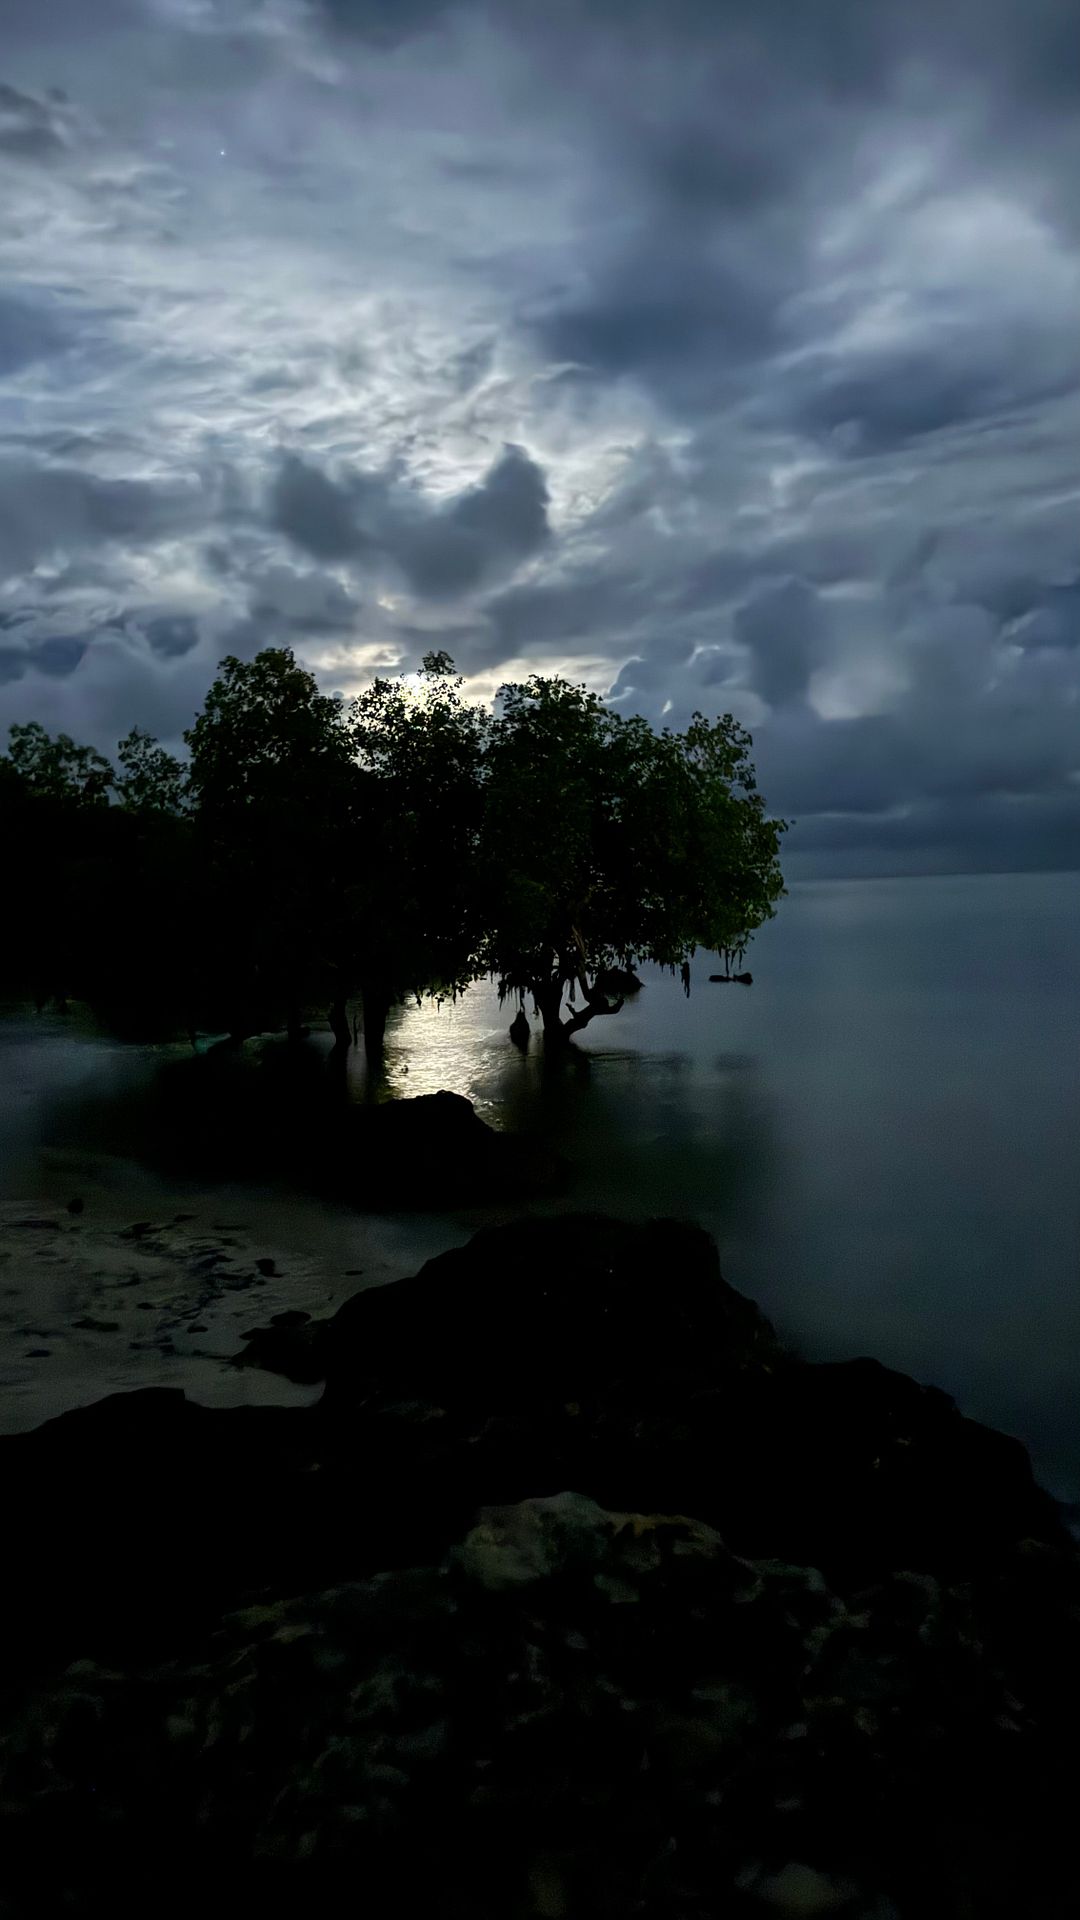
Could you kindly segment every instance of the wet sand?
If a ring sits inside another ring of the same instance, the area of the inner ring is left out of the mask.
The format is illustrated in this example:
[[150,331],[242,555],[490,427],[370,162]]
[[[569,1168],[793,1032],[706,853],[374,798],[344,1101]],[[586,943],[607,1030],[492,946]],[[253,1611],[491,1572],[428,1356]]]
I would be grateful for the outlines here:
[[325,1316],[355,1291],[412,1273],[430,1255],[467,1237],[467,1230],[442,1219],[366,1217],[286,1194],[229,1185],[194,1191],[149,1179],[128,1163],[56,1153],[27,1197],[0,1201],[0,1432],[15,1433],[110,1393],[149,1386],[178,1387],[203,1406],[304,1405],[318,1398],[321,1387],[300,1387],[254,1368],[238,1368],[230,1362],[243,1347],[242,1333],[289,1309]]

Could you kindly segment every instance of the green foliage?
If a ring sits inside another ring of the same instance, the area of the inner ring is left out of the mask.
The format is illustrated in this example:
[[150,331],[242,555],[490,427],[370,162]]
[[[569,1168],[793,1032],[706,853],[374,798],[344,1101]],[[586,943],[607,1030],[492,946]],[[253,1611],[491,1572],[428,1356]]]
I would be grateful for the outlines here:
[[487,755],[483,844],[487,922],[483,959],[507,991],[531,992],[554,1032],[565,993],[582,1000],[568,1023],[571,1031],[612,1007],[595,985],[602,969],[649,960],[674,968],[686,964],[697,948],[743,948],[784,891],[777,855],[784,823],[767,818],[749,758],[750,736],[728,715],[711,723],[697,714],[684,734],[656,733],[640,716],[622,717],[583,687],[537,676],[503,689]]
[[109,762],[92,748],[77,745],[66,733],[52,738],[38,722],[31,722],[10,727],[8,762],[27,793],[41,800],[79,807],[104,806],[115,783],[115,774]]
[[249,662],[227,656],[197,718],[183,736],[190,751],[190,786],[201,811],[237,822],[243,814],[267,808],[279,812],[291,793],[295,806],[323,808],[329,782],[342,777],[350,762],[350,751],[339,699],[321,693],[313,676],[296,662],[291,650],[265,649]]
[[122,805],[132,813],[178,816],[186,810],[188,803],[188,773],[186,767],[158,743],[146,731],[136,727],[119,743],[118,756],[122,772],[115,785]]

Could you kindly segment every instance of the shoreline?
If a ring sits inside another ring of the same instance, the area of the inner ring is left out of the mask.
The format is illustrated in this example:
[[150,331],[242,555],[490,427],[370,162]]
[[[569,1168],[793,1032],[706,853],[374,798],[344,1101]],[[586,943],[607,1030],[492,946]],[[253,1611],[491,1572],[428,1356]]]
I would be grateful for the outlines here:
[[[0,1200],[0,1434],[29,1433],[46,1421],[115,1393],[178,1386],[197,1405],[216,1408],[309,1406],[320,1392],[231,1364],[242,1345],[241,1332],[283,1311],[332,1312],[357,1290],[403,1278],[432,1254],[467,1237],[467,1230],[439,1217],[372,1216],[284,1192],[233,1183],[214,1185],[151,1178],[133,1163],[79,1155],[52,1154],[33,1200]],[[66,1210],[71,1199],[83,1203],[78,1214]]]

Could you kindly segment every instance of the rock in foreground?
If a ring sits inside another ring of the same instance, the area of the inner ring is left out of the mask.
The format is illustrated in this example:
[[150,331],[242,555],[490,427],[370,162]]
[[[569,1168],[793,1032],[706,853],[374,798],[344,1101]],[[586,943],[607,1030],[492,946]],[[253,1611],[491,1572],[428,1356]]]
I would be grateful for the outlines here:
[[[1000,1914],[1073,1912],[1080,1884],[1053,1842],[1052,1757],[1008,1680],[985,1660],[967,1596],[924,1576],[893,1575],[853,1598],[833,1591],[815,1570],[734,1557],[715,1532],[690,1519],[609,1513],[582,1496],[566,1494],[488,1512],[440,1564],[254,1604],[225,1617],[203,1644],[167,1661],[122,1673],[85,1659],[55,1678],[14,1721],[3,1741],[6,1869],[11,1892],[36,1912],[180,1912],[207,1893],[269,1913],[336,1910],[343,1888],[354,1887],[365,1911],[437,1913],[456,1920],[561,1915],[695,1916]],[[1011,1906],[1018,1823],[1032,1851],[1021,1870],[1029,1907]]]
[[432,1259],[415,1277],[356,1295],[328,1322],[262,1332],[252,1343],[255,1356],[300,1378],[328,1380],[321,1414],[338,1453],[371,1452],[430,1488],[439,1485],[459,1524],[477,1504],[570,1485],[583,1487],[611,1506],[689,1512],[719,1527],[738,1549],[810,1562],[857,1579],[899,1565],[969,1573],[1018,1537],[1060,1535],[1052,1504],[1036,1487],[1022,1446],[961,1416],[948,1397],[868,1360],[809,1366],[786,1357],[758,1307],[724,1283],[713,1241],[701,1229],[669,1221],[632,1226],[597,1216],[563,1216],[484,1230],[465,1246]]
[[343,1888],[374,1914],[414,1911],[462,1920],[634,1915],[652,1920],[837,1913],[855,1920],[1066,1918],[1080,1903],[1070,1830],[1080,1771],[1072,1756],[1080,1689],[1080,1576],[1072,1544],[1017,1444],[963,1419],[946,1397],[869,1362],[807,1367],[784,1355],[758,1309],[724,1284],[710,1240],[692,1227],[580,1217],[493,1228],[404,1281],[354,1297],[327,1323],[279,1323],[265,1335],[328,1381],[321,1405],[304,1412],[208,1412],[166,1392],[122,1396],[0,1445],[8,1534],[6,1718],[0,1749],[4,1868],[14,1912],[185,1912],[206,1896],[279,1914],[336,1908]]

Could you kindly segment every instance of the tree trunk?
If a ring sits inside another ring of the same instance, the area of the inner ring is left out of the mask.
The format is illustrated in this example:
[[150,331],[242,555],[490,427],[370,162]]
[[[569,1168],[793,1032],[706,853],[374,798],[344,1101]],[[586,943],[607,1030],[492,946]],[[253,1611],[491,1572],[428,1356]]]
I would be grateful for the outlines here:
[[348,1015],[346,998],[342,995],[336,995],[331,1004],[328,1015],[329,1024],[334,1037],[335,1051],[345,1052],[351,1044],[352,1036]]
[[377,981],[368,980],[361,983],[361,996],[363,1008],[363,1032],[365,1055],[369,1071],[378,1072],[382,1066],[384,1055],[385,1031],[392,1000],[384,985]]
[[566,979],[534,989],[534,999],[543,1021],[545,1046],[553,1050],[564,1047],[597,1016],[616,1014],[625,1005],[622,996],[612,1003],[604,994],[589,986],[583,973],[578,973],[577,983],[584,1000],[584,1005],[575,1008],[566,1020],[561,1019]]
[[561,1016],[564,993],[562,980],[537,987],[534,991],[534,1000],[542,1018],[545,1046],[562,1045],[567,1036]]

